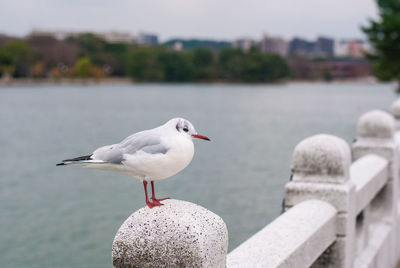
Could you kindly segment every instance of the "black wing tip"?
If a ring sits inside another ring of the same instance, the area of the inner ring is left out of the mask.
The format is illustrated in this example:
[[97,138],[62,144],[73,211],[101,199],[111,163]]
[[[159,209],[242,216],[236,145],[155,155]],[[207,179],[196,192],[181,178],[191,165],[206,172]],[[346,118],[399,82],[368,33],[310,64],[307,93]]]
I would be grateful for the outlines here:
[[70,159],[66,159],[61,162],[69,162],[78,161],[91,160],[91,156],[94,154],[89,154],[91,155],[87,155],[74,158]]
[[56,166],[57,166],[68,165],[64,163],[66,162],[83,161],[87,160],[91,160],[91,156],[94,154],[89,154],[91,155],[82,156],[70,159],[63,160],[61,163],[56,164]]

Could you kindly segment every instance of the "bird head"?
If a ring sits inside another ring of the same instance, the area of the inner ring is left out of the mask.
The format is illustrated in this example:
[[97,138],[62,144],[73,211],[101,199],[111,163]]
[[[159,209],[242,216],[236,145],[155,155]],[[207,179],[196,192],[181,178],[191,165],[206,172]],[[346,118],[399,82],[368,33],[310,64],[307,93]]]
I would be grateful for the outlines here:
[[182,135],[184,135],[190,138],[196,138],[210,141],[210,139],[204,135],[197,133],[197,132],[194,127],[189,121],[182,118],[173,118],[175,119],[171,119],[168,123],[172,123],[171,124],[175,129],[175,131],[177,131]]

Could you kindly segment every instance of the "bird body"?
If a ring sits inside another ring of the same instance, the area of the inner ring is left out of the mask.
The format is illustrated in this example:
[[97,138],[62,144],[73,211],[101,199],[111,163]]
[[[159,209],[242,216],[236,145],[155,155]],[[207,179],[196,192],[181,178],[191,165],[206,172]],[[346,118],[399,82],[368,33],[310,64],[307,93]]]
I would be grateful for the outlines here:
[[152,151],[141,150],[134,154],[126,154],[124,158],[123,165],[125,165],[127,174],[140,180],[159,180],[167,178],[176,174],[188,166],[192,160],[194,153],[194,145],[192,140],[182,136],[177,136],[173,139],[167,135],[161,138],[159,147]]
[[[97,149],[90,155],[65,160],[57,165],[80,164],[85,167],[120,172],[124,173],[143,182],[145,186],[146,199],[146,203],[151,207],[148,202],[146,186],[148,181],[152,182],[153,197],[154,195],[154,181],[164,179],[174,175],[184,169],[192,160],[194,153],[194,146],[192,138],[197,138],[209,140],[207,137],[197,133],[192,124],[187,120],[180,118],[175,118],[170,120],[162,126],[149,130],[138,132],[126,138],[120,143],[101,147]],[[151,204],[154,206],[158,202]]]

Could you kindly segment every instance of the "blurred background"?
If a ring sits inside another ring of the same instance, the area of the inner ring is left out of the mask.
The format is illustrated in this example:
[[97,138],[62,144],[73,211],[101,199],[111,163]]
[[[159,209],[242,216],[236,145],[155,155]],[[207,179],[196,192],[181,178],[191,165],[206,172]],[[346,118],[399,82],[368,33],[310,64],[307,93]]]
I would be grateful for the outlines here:
[[296,144],[306,137],[319,133],[333,134],[343,138],[350,144],[354,139],[357,119],[363,113],[372,109],[387,109],[396,96],[397,81],[400,77],[400,2],[392,0],[319,1],[315,0],[289,1],[181,1],[90,1],[2,0],[0,11],[0,145],[2,155],[0,175],[0,267],[111,267],[111,247],[115,233],[126,218],[145,204],[141,183],[122,174],[71,167],[55,167],[60,160],[90,153],[99,146],[116,143],[132,133],[160,125],[171,118],[179,116],[190,120],[199,132],[211,137],[212,143],[195,141],[196,152],[192,163],[179,174],[156,184],[158,195],[189,201],[205,207],[221,216],[226,222],[229,232],[229,250],[233,249],[280,214],[284,185],[290,178],[291,155]]

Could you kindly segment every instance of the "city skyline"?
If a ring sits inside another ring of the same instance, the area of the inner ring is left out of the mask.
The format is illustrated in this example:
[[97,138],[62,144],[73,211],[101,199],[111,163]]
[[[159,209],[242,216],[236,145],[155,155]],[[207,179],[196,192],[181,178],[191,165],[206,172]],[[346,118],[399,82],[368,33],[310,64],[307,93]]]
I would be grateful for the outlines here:
[[[277,2],[256,0],[235,2],[235,4],[222,0],[216,3],[207,0],[200,2],[192,1],[172,0],[167,3],[159,0],[144,3],[140,2],[120,1],[117,5],[104,1],[53,1],[40,0],[34,1],[18,1],[4,0],[0,12],[0,32],[11,35],[24,36],[35,28],[52,30],[56,29],[68,31],[120,31],[136,34],[140,32],[148,32],[157,34],[162,42],[175,37],[184,38],[233,40],[244,37],[258,39],[264,34],[280,36],[286,39],[297,37],[314,40],[317,36],[324,35],[336,38],[364,38],[359,26],[367,24],[368,18],[376,18],[377,10],[374,0],[354,0],[350,6],[345,0],[329,1],[322,2],[315,0],[291,2],[285,1]],[[341,10],[338,13],[332,10]]]

